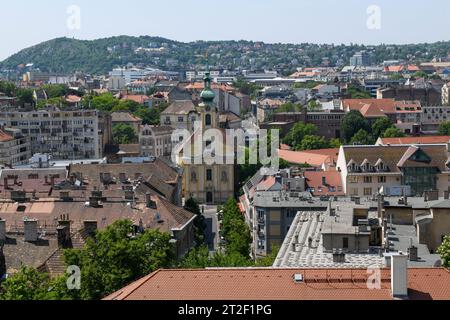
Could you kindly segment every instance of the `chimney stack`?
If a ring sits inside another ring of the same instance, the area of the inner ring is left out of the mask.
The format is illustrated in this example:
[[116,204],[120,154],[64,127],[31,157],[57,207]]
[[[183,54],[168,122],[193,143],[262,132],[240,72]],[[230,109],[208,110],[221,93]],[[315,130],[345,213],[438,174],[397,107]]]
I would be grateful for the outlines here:
[[7,190],[9,189],[8,184],[8,179],[6,176],[4,179],[4,189]]
[[50,180],[51,182],[50,183],[53,188],[55,184],[55,177],[52,173],[52,175],[50,175]]
[[95,220],[85,220],[83,223],[84,229],[89,236],[90,237],[94,237],[96,232],[98,228],[97,221]]
[[45,185],[48,185],[49,184],[48,177],[46,174],[44,178],[45,178]]
[[6,220],[4,220],[0,218],[0,243],[6,240]]
[[24,220],[24,237],[26,242],[36,242],[38,239],[38,221],[35,219],[27,219],[29,220]]
[[157,209],[156,202],[151,199],[151,194],[152,193],[148,192],[146,194],[146,204],[147,208],[156,209]]
[[58,222],[57,233],[58,241],[58,245],[61,247],[65,247],[69,242],[71,237],[70,236],[70,221],[68,218],[68,216],[62,215],[60,220]]
[[392,296],[395,298],[404,298],[408,296],[408,273],[407,264],[408,256],[403,254],[401,251],[397,254],[393,254],[391,257],[391,286]]

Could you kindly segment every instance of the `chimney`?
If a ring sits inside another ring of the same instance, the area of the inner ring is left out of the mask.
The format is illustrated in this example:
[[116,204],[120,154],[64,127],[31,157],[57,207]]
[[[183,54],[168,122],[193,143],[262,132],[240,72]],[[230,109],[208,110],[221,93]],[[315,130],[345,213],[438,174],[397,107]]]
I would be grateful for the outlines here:
[[6,220],[0,219],[0,243],[5,241],[6,239]]
[[395,298],[404,298],[408,296],[408,273],[407,264],[408,256],[403,254],[401,251],[397,254],[393,254],[391,257],[391,286],[392,296]]
[[276,182],[282,184],[282,176],[280,172],[276,174],[275,179]]
[[6,176],[4,179],[4,189],[7,190],[8,190],[9,186],[8,188],[8,179]]
[[38,221],[35,219],[26,219],[28,220],[24,220],[24,240],[27,242],[36,242],[38,239]]
[[94,237],[97,230],[98,229],[97,222],[96,220],[85,220],[83,223],[84,228],[85,232],[90,236],[88,237]]
[[18,185],[18,176],[14,176],[14,185]]
[[450,193],[447,189],[445,192],[444,190],[444,199],[448,200],[450,197]]
[[125,200],[128,201],[134,201],[135,199],[135,194],[133,190],[126,190],[125,193]]
[[63,215],[59,221],[58,222],[57,232],[58,244],[61,247],[65,247],[70,241],[70,220],[68,220],[68,214],[67,217]]
[[52,175],[50,175],[50,180],[51,182],[50,183],[53,188],[55,184],[55,177],[52,173]]
[[45,175],[45,185],[48,185],[49,184],[48,177],[49,176]]
[[149,192],[147,193],[146,194],[146,202],[147,208],[153,209],[157,209],[157,207],[156,202],[151,199],[151,193]]

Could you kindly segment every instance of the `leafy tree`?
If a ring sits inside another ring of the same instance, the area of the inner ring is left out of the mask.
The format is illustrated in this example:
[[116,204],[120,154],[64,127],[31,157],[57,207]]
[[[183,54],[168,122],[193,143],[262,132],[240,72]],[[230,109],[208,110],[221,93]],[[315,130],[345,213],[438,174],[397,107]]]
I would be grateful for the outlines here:
[[424,79],[428,78],[428,74],[423,71],[419,71],[415,72],[412,76],[412,78],[416,79],[421,78],[426,78]]
[[382,137],[385,131],[390,128],[392,127],[392,122],[386,117],[381,117],[383,118],[379,118],[373,123],[372,128],[372,133],[375,138]]
[[363,130],[367,132],[369,131],[369,126],[367,121],[360,112],[355,110],[352,110],[344,116],[341,128],[346,142],[349,142],[352,138],[358,131]]
[[95,240],[89,238],[83,250],[70,249],[63,252],[66,265],[78,265],[81,270],[81,286],[80,295],[82,299],[99,299],[158,269],[172,266],[174,261],[172,246],[170,242],[171,236],[167,233],[163,233],[158,230],[147,230],[141,234],[133,234],[133,223],[128,220],[120,220],[107,227],[107,229],[96,234]]
[[392,80],[401,80],[405,78],[401,75],[402,74],[397,73],[392,74],[389,78]]
[[317,100],[313,100],[308,103],[308,110],[311,111],[317,111],[322,109],[322,108],[321,104],[316,101]]
[[290,102],[289,102],[282,104],[280,107],[275,110],[276,113],[280,113],[295,112],[300,112],[302,111],[302,107],[301,104],[297,104]]
[[300,145],[304,137],[308,135],[315,135],[317,131],[317,127],[315,125],[311,124],[307,124],[300,122],[301,123],[296,123],[288,133],[283,140],[284,143],[291,146],[295,147]]
[[209,249],[205,246],[201,246],[190,251],[181,262],[179,266],[180,268],[189,269],[200,269],[218,267],[247,267],[252,266],[252,262],[249,257],[245,257],[237,253],[226,254],[221,252],[215,252],[212,256],[209,252]]
[[443,266],[446,268],[450,269],[450,236],[445,236],[443,242],[439,248],[437,250],[441,257],[443,262]]
[[323,137],[312,135],[306,135],[302,140],[299,146],[297,146],[299,151],[300,150],[314,150],[327,148],[330,146],[329,145],[325,138]]
[[351,144],[362,145],[370,145],[374,143],[374,140],[372,136],[366,131],[362,129],[360,129],[352,138],[350,141]]
[[51,279],[48,274],[42,273],[31,267],[22,266],[19,271],[6,279],[2,284],[0,288],[0,300],[70,300],[76,298],[76,291],[69,291],[67,288],[66,277],[62,276]]
[[13,97],[15,96],[17,92],[17,88],[12,82],[6,81],[0,81],[0,93],[2,93],[6,95],[8,97]]
[[348,96],[349,94],[352,99],[370,99],[371,97],[370,93],[367,92],[353,85],[349,85],[347,90]]
[[119,100],[117,104],[112,108],[111,112],[117,112],[124,111],[132,113],[136,112],[141,106],[140,104],[134,101],[130,100]]
[[274,263],[278,254],[280,248],[276,246],[272,246],[271,251],[266,257],[262,258],[256,260],[255,266],[258,267],[269,267],[273,266]]
[[392,126],[385,131],[383,135],[384,138],[389,138],[404,137],[406,136],[401,130],[394,126]]
[[24,88],[20,88],[16,93],[16,95],[18,99],[18,103],[22,105],[22,106],[26,104],[33,104],[34,100],[33,99],[33,90]]
[[250,253],[250,244],[252,241],[249,228],[245,221],[245,220],[239,209],[238,205],[235,199],[230,198],[222,208],[223,212],[223,219],[221,228],[222,234],[225,240],[226,244],[225,248],[227,254],[231,254],[236,253],[241,255],[245,257],[249,257]]
[[91,108],[104,111],[110,111],[118,104],[118,100],[110,93],[106,93],[101,95],[92,97],[85,97],[87,103],[85,104],[89,106],[89,101],[90,103]]
[[129,144],[135,142],[138,138],[134,129],[131,125],[125,124],[119,124],[113,127],[113,138],[116,143],[121,144]]
[[194,221],[195,235],[195,239],[197,244],[197,246],[199,246],[203,244],[205,239],[205,230],[206,228],[205,219],[196,200],[192,198],[189,198],[186,202],[184,208],[185,209],[196,215],[196,217]]
[[450,121],[446,121],[448,122],[444,122],[440,124],[439,129],[439,134],[444,135],[450,135]]
[[330,139],[329,143],[329,147],[332,148],[339,148],[343,145],[342,144],[341,140],[337,138],[332,138],[334,139]]
[[47,84],[42,87],[43,90],[45,90],[49,99],[54,98],[58,98],[66,95],[68,92],[69,91],[67,86],[62,84]]

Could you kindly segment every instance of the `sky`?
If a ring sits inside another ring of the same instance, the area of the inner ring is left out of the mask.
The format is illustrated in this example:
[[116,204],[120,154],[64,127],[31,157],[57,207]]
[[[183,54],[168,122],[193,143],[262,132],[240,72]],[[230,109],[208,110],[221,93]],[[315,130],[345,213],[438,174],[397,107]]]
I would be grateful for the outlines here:
[[250,40],[274,43],[352,43],[375,44],[385,43],[394,44],[431,42],[450,40],[449,0],[235,0],[101,0],[1,0],[0,11],[0,61],[21,50],[44,41],[63,36],[81,39],[94,39],[118,35],[127,35],[136,36],[143,35],[160,36],[179,41],[212,40]]

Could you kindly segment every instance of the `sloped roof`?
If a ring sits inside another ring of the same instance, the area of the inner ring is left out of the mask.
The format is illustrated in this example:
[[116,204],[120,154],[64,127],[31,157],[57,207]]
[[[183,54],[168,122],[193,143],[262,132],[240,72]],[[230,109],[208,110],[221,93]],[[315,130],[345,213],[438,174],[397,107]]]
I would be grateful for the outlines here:
[[[370,275],[366,269],[301,269],[249,268],[245,269],[235,268],[225,268],[223,269],[189,270],[159,270],[106,297],[105,300],[221,300],[229,301],[240,300],[262,301],[269,300],[392,300],[390,278],[390,269],[381,269],[381,289],[371,290],[366,284]],[[450,292],[447,287],[450,282],[450,271],[440,268],[410,268],[408,272],[408,299],[413,300],[429,300],[450,299]],[[304,277],[302,283],[297,283],[293,280],[294,274],[300,274]]]
[[[306,183],[309,188],[314,188],[314,192],[311,193],[315,196],[326,195],[336,196],[345,195],[342,188],[342,181],[340,172],[334,171],[305,171],[304,176],[306,180]],[[323,184],[323,178],[325,178],[326,185]],[[329,187],[333,187],[334,189],[332,192]],[[340,186],[340,191],[337,190]]]
[[143,121],[140,118],[135,116],[128,112],[114,112],[111,114],[112,120],[112,122],[127,122],[140,123]]
[[196,110],[195,106],[191,100],[176,100],[167,108],[160,114],[164,115],[177,114],[183,115],[184,114],[188,114],[191,112],[195,112]]
[[387,138],[380,138],[381,140],[380,141],[382,145],[386,145],[391,144],[389,145],[414,144],[441,144],[445,143],[445,144],[450,142],[450,136],[422,136],[418,137],[409,137]]

